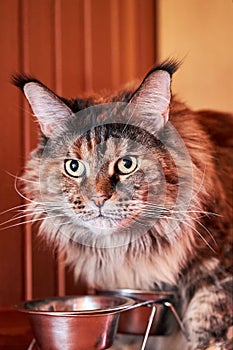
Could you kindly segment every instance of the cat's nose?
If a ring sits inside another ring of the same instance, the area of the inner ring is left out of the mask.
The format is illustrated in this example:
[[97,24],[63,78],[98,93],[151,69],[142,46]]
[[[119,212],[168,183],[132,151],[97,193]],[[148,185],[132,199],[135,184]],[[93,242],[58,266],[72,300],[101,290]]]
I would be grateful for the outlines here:
[[97,207],[100,207],[104,205],[104,202],[110,198],[110,196],[105,194],[98,194],[100,195],[95,195],[91,197],[91,200],[95,202],[93,203],[95,203]]

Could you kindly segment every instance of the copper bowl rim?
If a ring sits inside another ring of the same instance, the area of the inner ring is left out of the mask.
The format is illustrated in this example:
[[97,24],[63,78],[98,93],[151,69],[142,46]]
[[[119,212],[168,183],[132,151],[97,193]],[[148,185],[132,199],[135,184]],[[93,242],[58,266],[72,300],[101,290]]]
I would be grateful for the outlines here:
[[98,293],[102,293],[100,292],[106,293],[125,294],[143,294],[156,295],[160,295],[164,296],[168,295],[172,295],[176,294],[176,292],[172,290],[171,291],[157,290],[136,289],[125,288],[120,288],[116,289],[98,289]]
[[115,306],[111,306],[103,308],[90,309],[84,310],[59,311],[55,310],[55,311],[35,309],[27,307],[27,306],[34,304],[34,305],[40,303],[45,305],[52,302],[60,301],[64,301],[68,300],[85,298],[92,299],[102,299],[103,295],[80,295],[76,296],[71,296],[57,297],[42,299],[36,299],[27,301],[15,306],[14,308],[19,311],[28,314],[40,315],[57,316],[64,316],[68,317],[73,316],[96,316],[119,313],[129,308],[136,303],[134,300],[128,297],[120,296],[110,296],[105,295],[103,296],[110,300],[115,299],[119,300],[120,304]]
[[176,294],[177,293],[173,290],[169,291],[157,290],[149,290],[131,289],[124,288],[122,289],[111,289],[107,290],[105,289],[101,290],[101,289],[96,290],[97,295],[101,295],[101,294],[105,295],[114,296],[120,296],[124,297],[131,298],[139,296],[139,299],[144,297],[142,295],[144,294],[149,295],[150,298],[155,297],[159,297],[159,298],[163,297],[165,298],[170,296],[174,297]]

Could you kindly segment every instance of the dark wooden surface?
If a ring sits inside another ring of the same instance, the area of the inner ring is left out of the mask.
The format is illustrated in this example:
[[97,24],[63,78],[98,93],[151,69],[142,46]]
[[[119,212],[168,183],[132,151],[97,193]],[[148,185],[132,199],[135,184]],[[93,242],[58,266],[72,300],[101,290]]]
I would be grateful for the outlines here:
[[20,312],[10,309],[0,309],[0,350],[27,350],[33,338],[32,332],[26,315]]

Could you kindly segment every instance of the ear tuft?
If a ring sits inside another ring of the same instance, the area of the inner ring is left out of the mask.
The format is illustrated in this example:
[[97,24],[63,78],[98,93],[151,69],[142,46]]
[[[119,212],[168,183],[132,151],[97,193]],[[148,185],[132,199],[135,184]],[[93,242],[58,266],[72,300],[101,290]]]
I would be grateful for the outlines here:
[[159,65],[158,65],[151,70],[148,74],[148,75],[152,72],[158,70],[162,70],[168,72],[170,75],[171,76],[177,71],[182,63],[182,61],[172,58],[171,58],[164,61]]
[[17,73],[12,75],[11,80],[12,84],[14,85],[23,91],[24,86],[28,83],[33,82],[40,84],[41,86],[45,86],[41,82],[32,76],[25,73]]
[[152,69],[146,76],[139,87],[135,92],[131,98],[130,102],[137,104],[140,109],[142,115],[145,123],[150,123],[152,127],[154,124],[154,130],[157,131],[166,124],[169,118],[169,108],[171,97],[171,77],[174,72],[178,69],[179,65],[178,61],[172,60],[168,60]]

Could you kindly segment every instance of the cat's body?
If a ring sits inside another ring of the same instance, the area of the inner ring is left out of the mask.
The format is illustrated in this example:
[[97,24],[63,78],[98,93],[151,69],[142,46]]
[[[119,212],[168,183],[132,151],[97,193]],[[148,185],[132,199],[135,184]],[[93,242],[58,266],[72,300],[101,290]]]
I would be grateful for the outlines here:
[[[170,76],[177,67],[171,62],[158,67],[147,75],[142,84],[136,91],[124,92],[114,97],[70,101],[60,99],[35,79],[20,77],[15,81],[24,91],[40,123],[43,135],[39,147],[32,155],[25,172],[25,190],[31,201],[30,206],[34,220],[44,218],[39,231],[51,242],[65,251],[68,263],[74,266],[75,276],[84,278],[90,287],[101,289],[128,288],[144,289],[175,288],[181,300],[180,312],[190,337],[188,344],[181,334],[173,334],[171,345],[165,344],[171,340],[167,338],[150,341],[155,349],[205,349],[213,345],[218,349],[233,349],[229,339],[229,329],[232,324],[232,234],[231,230],[232,198],[232,142],[233,119],[231,115],[208,112],[193,112],[183,104],[175,100],[170,101]],[[82,115],[76,124],[74,113],[91,105],[121,101],[124,106],[112,105],[106,112],[105,107],[89,112],[96,114],[90,131],[86,128],[83,132],[69,130],[82,125]]]

